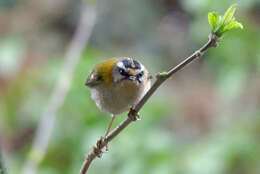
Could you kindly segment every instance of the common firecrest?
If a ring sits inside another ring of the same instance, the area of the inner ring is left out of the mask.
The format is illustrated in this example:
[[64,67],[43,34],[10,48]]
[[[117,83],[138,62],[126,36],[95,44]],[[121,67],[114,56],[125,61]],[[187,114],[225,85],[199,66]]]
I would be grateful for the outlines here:
[[128,110],[136,104],[141,98],[149,90],[151,83],[150,76],[148,72],[144,66],[140,63],[132,58],[124,57],[117,58],[112,58],[101,62],[95,66],[95,67],[88,77],[86,84],[91,90],[91,96],[94,101],[99,108],[104,111],[108,112],[112,114],[112,118],[105,136],[109,133],[112,123],[116,115]]

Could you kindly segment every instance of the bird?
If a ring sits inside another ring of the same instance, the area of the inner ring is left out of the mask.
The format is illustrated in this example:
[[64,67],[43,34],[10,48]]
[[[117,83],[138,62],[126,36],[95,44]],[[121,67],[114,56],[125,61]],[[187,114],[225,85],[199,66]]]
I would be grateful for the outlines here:
[[150,89],[151,85],[151,76],[145,67],[138,61],[132,58],[128,57],[115,57],[108,59],[104,60],[96,65],[93,69],[89,75],[85,84],[87,86],[90,88],[91,97],[95,102],[98,108],[103,111],[107,112],[111,114],[112,118],[106,131],[105,137],[109,134],[112,124],[116,116],[134,107],[146,93]]

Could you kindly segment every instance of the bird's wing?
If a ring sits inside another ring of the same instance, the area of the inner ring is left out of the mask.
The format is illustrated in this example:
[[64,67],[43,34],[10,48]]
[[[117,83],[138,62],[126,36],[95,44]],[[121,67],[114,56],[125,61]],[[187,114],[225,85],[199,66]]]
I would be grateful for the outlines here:
[[98,85],[101,81],[102,83],[103,78],[102,80],[101,76],[98,76],[97,72],[94,71],[92,72],[91,73],[88,77],[87,81],[86,81],[85,85],[91,87]]

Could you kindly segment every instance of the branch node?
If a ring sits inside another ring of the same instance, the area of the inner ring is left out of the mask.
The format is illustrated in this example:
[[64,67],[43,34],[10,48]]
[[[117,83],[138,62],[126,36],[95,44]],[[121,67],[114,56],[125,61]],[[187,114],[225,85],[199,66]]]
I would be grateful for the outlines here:
[[158,73],[156,76],[157,80],[158,79],[162,78],[160,79],[164,78],[167,78],[168,74],[167,72],[160,72],[162,73]]
[[135,109],[131,108],[128,114],[129,119],[132,121],[140,120],[141,118],[138,114],[138,113]]
[[93,151],[95,155],[99,158],[103,157],[102,156],[102,152],[103,154],[102,150],[96,147],[93,147]]
[[211,42],[211,46],[213,47],[217,47],[218,45],[217,41],[218,41],[220,37],[215,34],[217,33],[211,33],[209,36],[209,38]]
[[198,49],[195,53],[195,56],[198,57],[202,57],[203,56],[203,52],[202,52],[199,50]]

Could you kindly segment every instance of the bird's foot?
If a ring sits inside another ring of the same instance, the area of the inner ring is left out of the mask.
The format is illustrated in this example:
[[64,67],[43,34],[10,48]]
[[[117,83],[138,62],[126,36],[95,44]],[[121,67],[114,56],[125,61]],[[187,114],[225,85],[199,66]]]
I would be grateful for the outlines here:
[[141,116],[139,115],[137,111],[132,108],[131,108],[128,114],[128,118],[129,117],[131,121],[141,120]]
[[[104,137],[101,137],[97,142],[95,147],[93,147],[94,152],[98,158],[101,158],[103,153],[102,148],[102,144],[104,143],[105,139]],[[107,144],[106,145],[107,147]]]

